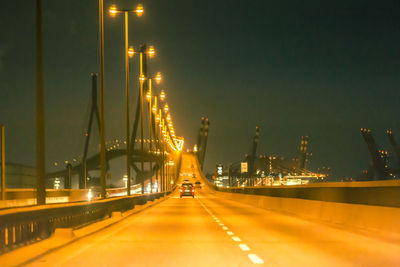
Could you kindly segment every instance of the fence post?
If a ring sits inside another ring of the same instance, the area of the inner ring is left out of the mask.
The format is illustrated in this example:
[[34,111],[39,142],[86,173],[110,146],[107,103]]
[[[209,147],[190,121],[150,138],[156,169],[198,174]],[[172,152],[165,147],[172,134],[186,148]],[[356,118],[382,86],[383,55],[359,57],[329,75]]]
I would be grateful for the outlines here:
[[1,130],[0,129],[1,133],[1,200],[5,200],[5,192],[6,188],[5,181],[5,126],[3,125],[0,126]]

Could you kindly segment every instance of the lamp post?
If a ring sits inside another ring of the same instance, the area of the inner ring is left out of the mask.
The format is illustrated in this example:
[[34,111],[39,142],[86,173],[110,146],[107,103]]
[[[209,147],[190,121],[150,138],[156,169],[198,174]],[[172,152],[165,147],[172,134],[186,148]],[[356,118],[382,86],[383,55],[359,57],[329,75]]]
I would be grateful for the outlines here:
[[1,196],[0,200],[5,200],[6,198],[5,192],[6,188],[5,179],[5,127],[4,125],[0,125],[0,137],[1,155]]
[[43,46],[42,15],[42,0],[36,0],[36,47],[35,45],[36,51],[36,168],[37,176],[36,195],[37,205],[42,205],[46,204],[45,177],[45,129],[44,106],[44,90],[43,57]]
[[[152,79],[155,79],[158,84],[160,83],[162,78],[160,73],[158,72],[156,76],[154,77],[148,78],[148,90],[146,94],[146,98],[149,103],[149,149],[150,153],[152,153],[152,100],[151,102],[152,94]],[[153,179],[152,175],[151,175],[150,180],[150,193],[152,193],[153,187]],[[151,159],[149,163],[150,165],[150,173],[151,173],[152,167],[152,162]]]
[[100,68],[100,166],[101,172],[100,177],[101,197],[106,199],[106,157],[105,136],[105,121],[104,98],[104,31],[103,12],[104,14],[103,5],[103,0],[99,0],[99,46]]
[[[165,154],[165,143],[166,142],[162,141],[162,146],[160,142],[160,146],[161,150],[160,152],[162,156],[162,162],[160,172],[161,187],[161,191],[165,191],[165,170],[164,166]],[[159,123],[160,131],[160,141],[163,140],[164,140],[164,119],[162,119],[162,108],[161,110],[160,108],[158,117],[159,115],[160,125]],[[163,103],[164,99],[165,101],[166,95],[164,91],[164,90],[161,90],[160,95],[160,99]]]
[[[152,111],[154,114],[155,121],[154,124],[154,140],[156,145],[155,146],[155,152],[158,153],[158,152],[157,143],[159,148],[160,146],[160,144],[158,136],[157,127],[159,123],[159,117],[157,113],[157,96],[154,96],[154,104],[152,110]],[[158,173],[159,172],[157,169],[156,173],[157,191],[157,192],[161,191],[159,189],[160,183]]]
[[[144,153],[144,129],[143,122],[144,118],[143,113],[143,88],[146,78],[144,74],[144,63],[143,65],[144,57],[144,53],[148,53],[146,54],[150,56],[148,57],[152,57],[155,55],[155,51],[152,45],[147,50],[145,46],[141,46],[140,53],[140,73],[139,77],[140,85],[139,99],[140,107],[140,129],[141,137],[140,139],[142,156]],[[144,169],[144,164],[143,155],[141,158],[141,175],[142,173],[141,182],[141,189],[143,195],[144,193],[144,175],[143,177]]]
[[139,18],[143,13],[143,8],[140,4],[135,10],[118,10],[114,4],[109,11],[111,16],[115,17],[117,13],[124,13],[125,27],[124,29],[125,33],[125,87],[126,109],[126,171],[127,181],[126,185],[127,189],[127,195],[130,196],[131,194],[131,184],[130,161],[131,157],[130,148],[130,120],[129,116],[130,114],[130,110],[129,101],[130,103],[129,94],[129,57],[133,57],[134,53],[133,48],[129,48],[128,43],[128,13],[131,12],[135,13]]

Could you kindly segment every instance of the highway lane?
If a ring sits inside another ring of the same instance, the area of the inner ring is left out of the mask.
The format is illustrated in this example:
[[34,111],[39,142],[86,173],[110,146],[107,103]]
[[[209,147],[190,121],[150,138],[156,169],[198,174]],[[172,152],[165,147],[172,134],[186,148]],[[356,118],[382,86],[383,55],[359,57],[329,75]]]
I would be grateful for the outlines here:
[[[177,191],[171,198],[98,233],[74,243],[53,253],[38,259],[32,266],[252,266],[256,264],[271,266],[400,266],[400,245],[376,239],[341,229],[262,209],[224,199],[205,186],[196,192],[196,198],[186,197],[180,199]],[[182,173],[195,173],[197,178],[181,177],[192,181],[201,180],[194,159],[189,155],[185,155],[182,162]]]

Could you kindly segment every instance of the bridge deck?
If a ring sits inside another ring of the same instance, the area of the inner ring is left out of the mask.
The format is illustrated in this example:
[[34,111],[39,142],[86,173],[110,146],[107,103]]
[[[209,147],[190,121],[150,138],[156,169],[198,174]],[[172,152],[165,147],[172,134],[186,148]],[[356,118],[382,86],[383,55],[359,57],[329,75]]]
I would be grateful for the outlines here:
[[[119,223],[38,259],[33,265],[38,266],[125,266],[249,266],[263,261],[265,265],[280,266],[352,266],[356,265],[369,266],[393,266],[399,263],[400,245],[338,228],[254,207],[219,197],[210,189],[204,187],[197,191],[197,198],[185,197],[181,199],[177,191],[167,200],[138,214],[134,215]],[[194,162],[186,156],[183,160],[183,172],[191,172]]]

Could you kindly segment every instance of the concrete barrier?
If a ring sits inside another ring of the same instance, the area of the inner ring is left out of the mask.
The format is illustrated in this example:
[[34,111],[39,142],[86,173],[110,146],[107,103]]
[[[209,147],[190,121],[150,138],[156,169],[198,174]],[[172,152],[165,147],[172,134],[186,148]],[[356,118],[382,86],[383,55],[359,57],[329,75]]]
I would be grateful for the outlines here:
[[[383,237],[400,240],[400,207],[366,204],[344,203],[338,201],[348,200],[355,196],[347,196],[352,192],[346,189],[364,188],[358,192],[368,192],[368,194],[358,194],[358,202],[364,197],[366,203],[384,203],[382,199],[374,202],[374,196],[370,194],[376,189],[382,194],[378,197],[387,197],[387,201],[391,203],[397,203],[400,199],[400,194],[395,194],[399,188],[400,181],[381,181],[346,183],[334,183],[314,184],[294,187],[300,190],[305,189],[304,192],[314,190],[315,194],[310,194],[318,200],[298,198],[305,195],[289,193],[291,197],[270,196],[250,194],[258,190],[246,190],[246,188],[234,188],[235,193],[225,192],[208,181],[199,168],[198,170],[203,181],[216,196],[246,204],[264,209],[292,215],[307,219],[339,225],[344,227],[373,233]],[[327,196],[316,190],[321,188],[332,189],[332,194]],[[386,196],[383,194],[389,187],[391,194]],[[289,187],[278,187],[282,192]],[[261,192],[257,193],[266,193],[267,191],[260,188]],[[329,199],[329,201],[323,201],[320,199]]]
[[371,232],[379,232],[385,236],[390,236],[395,233],[400,238],[400,208],[344,203],[326,202],[322,201],[275,197],[252,195],[245,195],[237,193],[229,193],[214,191],[216,196],[254,206],[264,209],[293,215],[307,219],[317,220],[324,222],[338,224]]

